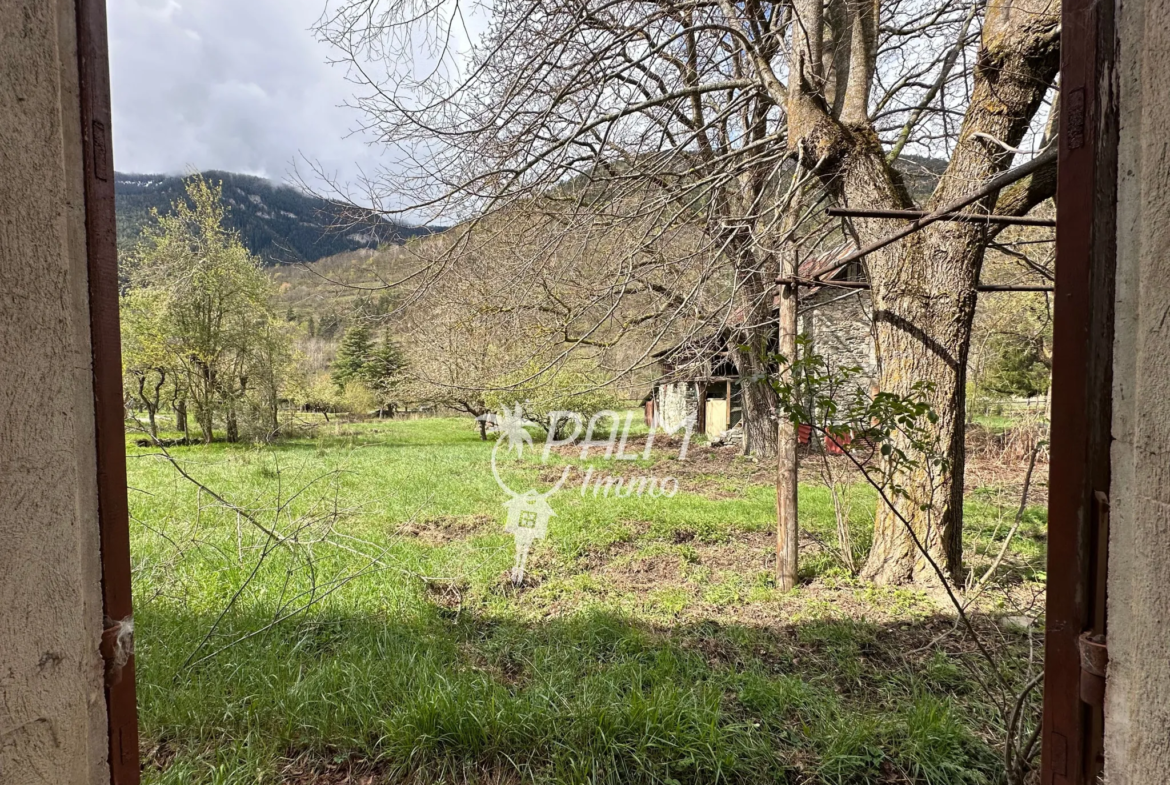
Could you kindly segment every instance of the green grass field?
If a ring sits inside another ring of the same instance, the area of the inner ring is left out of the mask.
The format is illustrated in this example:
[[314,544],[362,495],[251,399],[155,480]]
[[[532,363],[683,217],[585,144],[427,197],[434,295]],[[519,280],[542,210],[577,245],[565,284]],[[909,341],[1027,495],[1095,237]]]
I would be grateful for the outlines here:
[[[524,587],[511,586],[512,540],[503,530],[505,496],[489,471],[492,442],[481,442],[468,419],[435,419],[320,426],[315,435],[268,446],[170,447],[170,455],[201,488],[152,447],[129,449],[139,701],[147,783],[762,783],[992,783],[1002,768],[995,748],[1002,724],[951,616],[919,591],[868,587],[852,579],[833,549],[835,525],[829,492],[812,484],[801,487],[802,587],[786,596],[775,591],[770,574],[774,497],[765,466],[699,445],[681,462],[667,449],[620,469],[627,475],[675,476],[681,490],[672,498],[608,498],[579,493],[579,469],[556,496],[549,537],[534,546]],[[1042,586],[1044,510],[1031,508],[1006,560],[1013,591]],[[974,495],[967,509],[974,555],[994,555],[1010,524],[1011,502],[989,493]],[[575,458],[561,454],[542,467],[537,450],[504,460],[502,476],[513,489],[547,488]],[[997,636],[1008,677],[1022,681],[1038,653],[1024,634],[1006,634],[983,615]],[[856,483],[848,488],[858,552],[865,548],[876,496]],[[614,463],[593,459],[594,472],[613,471]]]

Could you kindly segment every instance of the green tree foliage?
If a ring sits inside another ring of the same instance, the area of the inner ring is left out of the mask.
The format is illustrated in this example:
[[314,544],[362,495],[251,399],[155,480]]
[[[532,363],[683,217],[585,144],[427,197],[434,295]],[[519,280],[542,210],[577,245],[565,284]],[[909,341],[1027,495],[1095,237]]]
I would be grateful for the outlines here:
[[339,395],[340,408],[349,413],[359,415],[366,415],[379,407],[379,401],[375,394],[364,382],[354,380],[348,383]]
[[987,354],[980,383],[985,390],[1004,395],[1031,397],[1047,393],[1051,379],[1051,370],[1042,338],[1014,333],[1005,333],[992,336],[984,350]]
[[365,381],[365,368],[373,356],[374,346],[369,327],[360,322],[349,327],[344,333],[332,365],[332,379],[339,389],[343,389],[352,381]]
[[[405,364],[402,353],[392,338],[389,328],[385,328],[379,341],[375,343],[370,328],[365,324],[360,322],[348,328],[344,334],[332,365],[331,378],[345,399],[351,402],[362,401],[371,403],[363,411],[375,409],[393,409],[400,382],[400,374]],[[356,411],[352,405],[346,408]]]
[[295,396],[296,400],[307,410],[321,413],[328,423],[330,413],[341,411],[346,408],[342,393],[332,381],[327,374],[322,373],[305,380],[301,388],[296,391]]
[[281,398],[288,397],[294,381],[294,359],[290,332],[294,329],[287,323],[274,318],[270,315],[257,330],[252,345],[252,361],[248,385],[250,394],[244,398],[248,409],[248,422],[257,431],[252,435],[267,438],[277,433],[280,427],[279,410]]
[[249,420],[260,431],[275,430],[277,407],[284,371],[290,361],[289,337],[275,317],[271,303],[271,286],[258,261],[226,225],[221,189],[199,177],[189,178],[184,198],[175,202],[169,215],[154,212],[126,266],[127,290],[122,302],[127,317],[122,327],[128,351],[127,373],[137,381],[143,372],[167,373],[185,401],[190,400],[205,442],[211,442],[217,418],[222,419],[229,441],[240,438],[240,416],[263,412],[262,417]]
[[374,394],[380,408],[393,410],[401,387],[401,375],[406,363],[404,355],[387,328],[383,332],[380,342],[374,349],[363,371],[366,383]]
[[[974,329],[972,351],[974,358],[970,380],[973,395],[972,410],[1001,396],[1031,397],[1046,394],[1051,383],[1052,353],[1052,310],[1047,295],[1033,293],[996,294],[981,303],[981,312]],[[1015,259],[992,258],[993,274],[1006,278],[1016,272]],[[1038,258],[1029,262],[1036,267],[1042,266],[1047,260],[1043,255],[1035,254]]]
[[1047,393],[1052,380],[1052,373],[1040,338],[1003,333],[991,338],[984,349],[987,355],[980,385],[987,391],[1004,395],[1020,395],[1026,399]]

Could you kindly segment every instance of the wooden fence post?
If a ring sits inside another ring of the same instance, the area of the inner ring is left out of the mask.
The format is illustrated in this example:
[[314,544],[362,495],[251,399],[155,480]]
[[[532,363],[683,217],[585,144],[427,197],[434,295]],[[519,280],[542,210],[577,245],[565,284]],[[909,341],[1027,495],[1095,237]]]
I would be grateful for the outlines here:
[[[777,504],[777,555],[776,578],[778,589],[788,591],[796,587],[798,568],[798,531],[797,508],[798,477],[797,466],[797,427],[788,417],[778,412],[776,496]],[[791,381],[793,364],[796,354],[797,312],[797,261],[795,251],[791,259],[783,264],[786,268],[782,275],[785,281],[780,287],[778,341],[778,351],[788,362],[788,366],[780,369],[781,378]]]

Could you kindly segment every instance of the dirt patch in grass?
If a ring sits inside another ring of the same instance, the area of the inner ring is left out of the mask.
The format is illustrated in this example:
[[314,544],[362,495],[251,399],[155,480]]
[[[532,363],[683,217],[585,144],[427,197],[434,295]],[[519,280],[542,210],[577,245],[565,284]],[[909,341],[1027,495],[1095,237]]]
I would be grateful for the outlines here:
[[525,570],[517,583],[510,568],[498,574],[495,584],[498,591],[506,595],[516,594],[525,589],[539,586],[541,582],[541,577],[531,570]]
[[[982,457],[969,457],[966,462],[965,483],[965,492],[970,494],[979,489],[996,488],[1004,498],[1004,504],[1018,504],[1021,497],[1029,459],[1016,460]],[[1048,483],[1049,467],[1048,462],[1038,460],[1034,468],[1028,498],[1028,506],[1046,505],[1048,500]]]
[[[749,531],[737,530],[724,542],[705,542],[697,538],[694,532],[687,529],[679,529],[671,532],[666,541],[634,541],[617,543],[601,552],[593,553],[584,561],[587,570],[617,577],[626,576],[651,579],[664,579],[677,576],[684,565],[706,567],[712,570],[735,572],[746,576],[774,568],[775,548],[775,533],[770,529]],[[801,553],[806,557],[824,552],[821,544],[806,532],[801,532]],[[638,530],[639,523],[626,523]],[[641,531],[646,531],[643,523]]]
[[144,770],[153,770],[162,771],[166,769],[178,754],[178,749],[170,741],[162,740],[148,746],[144,745],[140,750],[141,764]]
[[415,538],[428,545],[439,546],[458,540],[473,536],[493,523],[492,518],[484,513],[475,515],[455,516],[446,515],[408,522],[394,529],[393,534]]
[[285,765],[279,775],[281,785],[373,785],[391,782],[387,773],[379,767],[369,762],[356,759],[347,759],[339,762],[319,759],[311,755],[303,755]]
[[458,612],[462,608],[464,594],[468,588],[467,583],[463,581],[429,578],[423,580],[426,593],[431,602],[440,607],[450,611]]
[[[684,530],[673,532],[669,539],[618,543],[600,552],[591,553],[582,563],[582,571],[591,575],[612,596],[626,595],[642,599],[665,592],[680,591],[687,599],[677,615],[702,619],[772,622],[779,618],[781,605],[769,590],[775,559],[775,534],[769,530],[735,532],[726,542],[703,542]],[[806,533],[802,536],[801,551],[804,556],[823,553],[823,547]],[[816,591],[817,584],[809,582],[801,592]]]
[[498,683],[512,690],[521,689],[529,684],[531,680],[530,665],[521,659],[506,652],[500,653],[491,658],[487,657],[473,641],[464,641],[459,644],[460,655],[470,669],[487,675]]
[[[695,555],[695,563],[717,571],[731,571],[748,577],[762,570],[774,569],[775,559],[776,536],[774,531],[765,529],[756,531],[738,531],[732,534],[729,542],[714,544],[698,544],[692,545]],[[801,538],[801,551],[806,554],[817,548],[817,544],[806,535]]]
[[[593,550],[573,564],[575,575],[563,585],[579,587],[550,595],[546,605],[539,593],[526,600],[522,591],[512,595],[536,617],[554,617],[595,602],[651,619],[670,617],[682,622],[719,625],[738,624],[771,628],[814,622],[886,625],[915,624],[928,617],[953,614],[948,602],[917,587],[878,587],[861,583],[837,566],[826,545],[807,532],[802,532],[800,550],[804,565],[818,559],[830,564],[814,577],[805,575],[796,592],[782,593],[774,589],[775,542],[772,530],[736,531],[726,540],[710,542],[677,531],[664,538],[647,537],[646,525],[627,521],[623,523],[640,531],[640,537]],[[1005,597],[1002,587],[980,599],[999,603],[998,609],[983,608],[995,614],[1037,614],[1037,597],[1029,584],[1018,587],[1019,597]]]

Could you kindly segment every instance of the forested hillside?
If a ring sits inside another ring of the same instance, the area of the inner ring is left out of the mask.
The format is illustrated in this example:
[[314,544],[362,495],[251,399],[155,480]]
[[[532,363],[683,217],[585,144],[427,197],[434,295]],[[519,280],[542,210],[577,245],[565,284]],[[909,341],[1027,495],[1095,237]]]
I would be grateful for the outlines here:
[[[389,222],[372,212],[356,212],[349,208],[261,178],[228,172],[210,171],[203,174],[208,181],[223,183],[223,197],[227,207],[227,224],[238,232],[247,248],[269,264],[310,261],[345,252],[390,243],[401,243],[413,237],[429,234],[429,229]],[[178,176],[125,174],[117,173],[115,184],[119,248],[124,252],[136,241],[153,207],[165,213],[184,190],[184,179]]]

